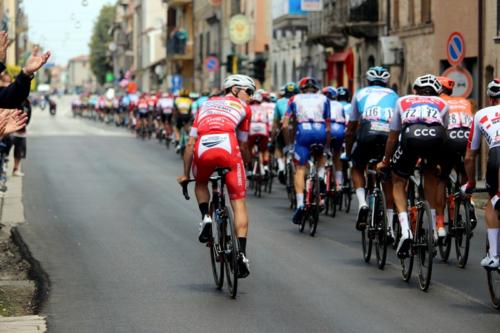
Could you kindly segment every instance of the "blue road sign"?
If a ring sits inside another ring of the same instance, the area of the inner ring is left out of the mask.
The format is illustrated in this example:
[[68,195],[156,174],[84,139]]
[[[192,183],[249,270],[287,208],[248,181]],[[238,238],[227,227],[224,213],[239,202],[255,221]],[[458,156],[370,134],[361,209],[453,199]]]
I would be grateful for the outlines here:
[[458,32],[454,32],[448,37],[447,48],[447,57],[450,64],[456,66],[460,64],[463,60],[465,56],[465,41],[463,36]]

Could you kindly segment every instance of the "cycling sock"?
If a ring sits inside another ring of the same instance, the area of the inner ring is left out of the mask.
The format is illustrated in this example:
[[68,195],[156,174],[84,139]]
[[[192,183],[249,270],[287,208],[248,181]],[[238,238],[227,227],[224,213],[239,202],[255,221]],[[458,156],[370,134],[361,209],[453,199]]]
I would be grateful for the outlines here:
[[392,223],[393,219],[394,211],[393,209],[387,209],[386,212],[388,224],[389,229],[390,228],[392,228]]
[[240,252],[242,252],[245,256],[246,254],[246,241],[247,241],[246,237],[238,237],[239,242],[240,246]]
[[296,193],[296,199],[297,207],[305,206],[304,205],[304,194],[302,193]]
[[433,230],[436,230],[436,211],[435,209],[431,209],[431,216],[433,228]]
[[336,184],[338,185],[342,185],[343,183],[343,175],[342,171],[337,171],[335,172],[335,176]]
[[437,214],[436,217],[436,224],[437,228],[444,228],[445,224],[444,226],[444,215],[440,214]]
[[398,214],[399,221],[401,226],[401,230],[404,231],[409,230],[408,212],[403,212]]
[[209,204],[207,203],[200,203],[199,205],[199,209],[201,213],[202,219],[206,216],[204,215],[208,215],[209,209]]
[[319,167],[318,170],[318,177],[320,178],[324,178],[325,176],[325,167]]
[[488,228],[487,231],[488,235],[489,249],[489,253],[490,257],[493,257],[498,256],[498,237],[500,229],[500,228]]
[[279,158],[277,159],[278,165],[279,172],[280,171],[284,171],[285,167],[284,159],[283,158]]
[[365,189],[363,188],[357,188],[356,191],[356,195],[358,200],[359,206],[359,207],[366,206],[367,206],[366,200],[365,197]]

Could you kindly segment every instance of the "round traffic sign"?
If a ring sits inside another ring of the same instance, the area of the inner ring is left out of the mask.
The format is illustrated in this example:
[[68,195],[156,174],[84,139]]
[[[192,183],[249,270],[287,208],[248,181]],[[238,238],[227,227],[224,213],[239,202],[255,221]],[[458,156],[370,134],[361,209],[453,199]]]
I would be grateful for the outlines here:
[[220,65],[218,58],[214,56],[210,56],[206,58],[204,62],[205,69],[209,72],[213,72],[218,70]]
[[462,62],[465,57],[465,42],[464,38],[462,34],[458,32],[454,32],[450,34],[447,43],[447,57],[450,64],[456,66]]
[[453,89],[453,93],[452,96],[458,96],[466,98],[471,94],[473,87],[473,79],[471,74],[465,69],[457,67],[450,67],[444,71],[442,75],[451,79],[455,81],[455,85]]

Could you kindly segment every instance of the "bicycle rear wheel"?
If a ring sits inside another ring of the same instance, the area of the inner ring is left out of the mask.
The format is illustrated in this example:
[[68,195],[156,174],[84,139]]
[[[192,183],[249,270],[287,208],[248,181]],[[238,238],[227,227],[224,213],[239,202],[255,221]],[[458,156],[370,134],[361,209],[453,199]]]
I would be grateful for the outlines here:
[[362,248],[363,252],[363,258],[366,263],[369,263],[371,259],[372,248],[373,242],[373,238],[369,231],[371,227],[374,214],[373,209],[374,208],[370,207],[367,218],[368,225],[361,231]]
[[440,257],[446,263],[449,259],[453,237],[455,233],[455,229],[456,213],[455,215],[456,208],[460,203],[460,199],[454,197],[449,188],[447,186],[447,196],[446,194],[447,202],[446,213],[447,221],[446,225],[447,233],[446,238],[438,240],[438,246]]
[[416,232],[416,254],[418,262],[418,277],[420,289],[423,291],[427,291],[430,285],[434,252],[434,243],[433,226],[430,206],[428,202],[424,201],[422,206],[418,210],[418,216]]
[[226,206],[225,211],[227,218],[225,224],[225,234],[224,247],[225,265],[227,284],[230,295],[233,299],[237,296],[238,283],[238,267],[239,245],[236,235],[235,231],[232,217],[231,213]]
[[213,275],[215,284],[217,289],[219,290],[222,288],[224,279],[224,254],[222,250],[224,247],[224,237],[225,233],[223,229],[223,224],[216,223],[215,218],[212,224],[212,234],[209,242],[207,245],[210,249],[211,262]]
[[455,207],[454,231],[455,239],[455,248],[457,260],[457,266],[464,269],[467,264],[470,246],[470,239],[472,234],[471,227],[471,223],[469,213],[471,209],[470,201],[466,200],[460,200]]
[[319,220],[320,208],[320,195],[319,182],[318,175],[316,174],[313,179],[312,191],[313,191],[312,195],[311,196],[312,198],[311,213],[309,217],[310,227],[310,236],[314,237],[317,230],[317,225]]
[[375,198],[374,214],[375,218],[375,246],[377,261],[377,265],[379,269],[384,269],[386,261],[387,255],[387,243],[388,227],[385,198],[382,190],[378,189],[377,190]]
[[[500,269],[492,269],[486,268],[487,279],[488,283],[488,289],[493,307],[500,310]],[[489,250],[489,246],[488,237],[486,237],[486,254]]]

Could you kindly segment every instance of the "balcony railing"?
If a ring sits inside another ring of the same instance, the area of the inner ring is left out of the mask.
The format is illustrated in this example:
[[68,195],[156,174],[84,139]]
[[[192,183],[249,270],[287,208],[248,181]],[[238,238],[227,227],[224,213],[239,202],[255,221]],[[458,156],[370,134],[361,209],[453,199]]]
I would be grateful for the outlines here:
[[166,0],[166,2],[169,6],[174,7],[179,7],[187,5],[192,3],[194,1],[192,0]]
[[346,25],[346,32],[350,35],[360,38],[366,37],[371,38],[377,37],[379,33],[379,28],[380,24],[379,19],[379,0],[350,0],[348,10],[348,21]]

